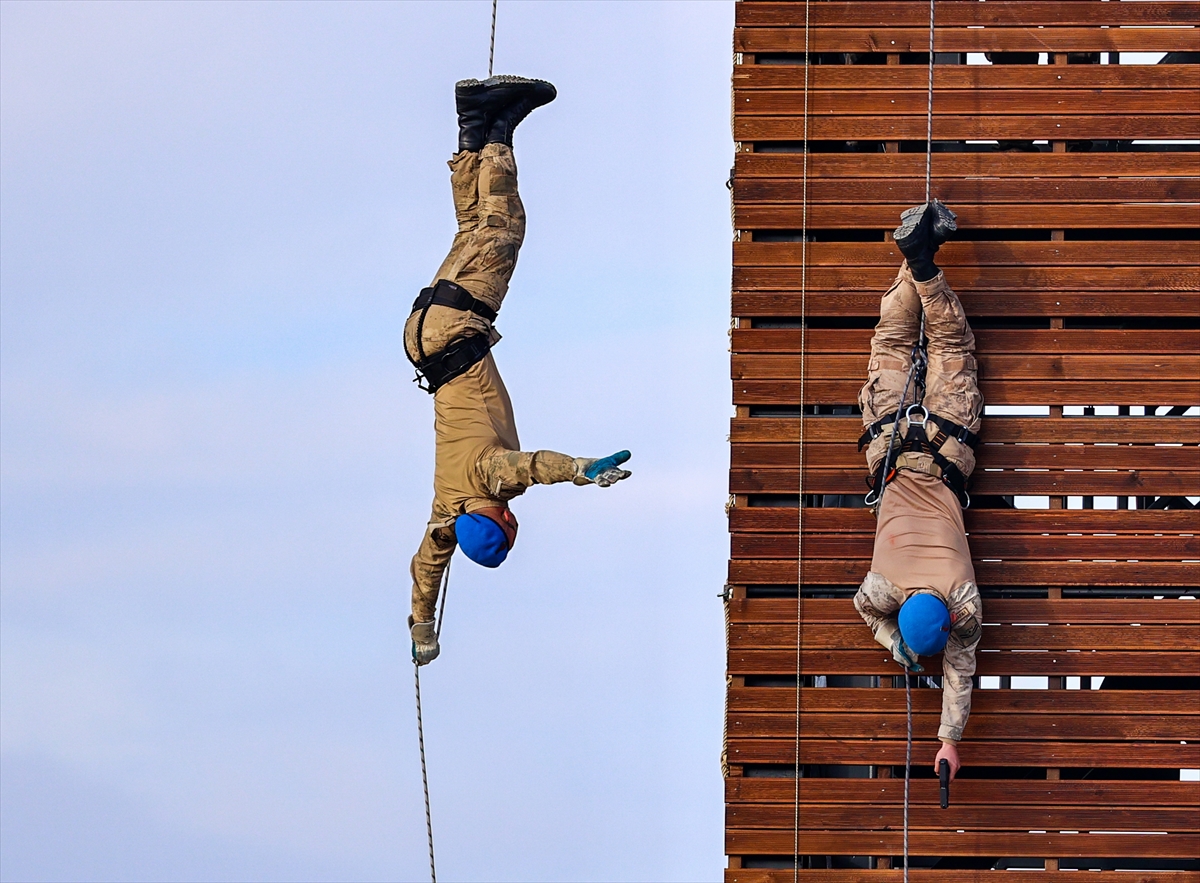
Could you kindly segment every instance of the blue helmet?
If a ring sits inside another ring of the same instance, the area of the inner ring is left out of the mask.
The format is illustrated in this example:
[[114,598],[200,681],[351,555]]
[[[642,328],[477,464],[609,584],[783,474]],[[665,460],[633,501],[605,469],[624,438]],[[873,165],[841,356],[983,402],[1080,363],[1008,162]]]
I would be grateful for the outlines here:
[[506,559],[509,549],[508,539],[504,530],[496,521],[485,515],[470,513],[456,517],[455,530],[459,546],[467,557],[478,564],[491,568],[497,567]]
[[934,594],[923,592],[910,596],[899,609],[898,623],[901,635],[906,645],[918,655],[932,655],[942,651],[949,637],[951,622],[949,612],[943,601]]

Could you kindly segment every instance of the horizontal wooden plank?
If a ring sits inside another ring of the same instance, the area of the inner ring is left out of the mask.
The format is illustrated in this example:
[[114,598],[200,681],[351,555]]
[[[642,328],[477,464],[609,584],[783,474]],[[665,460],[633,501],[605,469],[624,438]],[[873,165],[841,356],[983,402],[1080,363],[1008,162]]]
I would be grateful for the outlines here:
[[[976,354],[981,357],[1000,354],[1042,355],[1105,354],[1122,357],[1139,354],[1160,355],[1186,355],[1200,359],[1200,331],[1192,329],[1060,329],[1042,328],[1030,329],[978,328],[974,330],[976,338]],[[802,344],[800,328],[745,327],[732,329],[731,347],[733,354],[766,353],[799,353]],[[852,354],[864,360],[869,356],[873,328],[811,328],[804,331],[803,347],[809,354],[836,353]]]
[[[958,267],[945,275],[954,287],[975,293],[1037,290],[1043,292],[1088,289],[1094,291],[1178,291],[1191,293],[1200,306],[1200,269],[1188,266],[1135,268],[1091,267],[1022,266],[1018,267]],[[875,290],[882,295],[895,283],[896,271],[891,267],[808,267],[806,271],[807,285],[813,289],[827,291],[850,291]],[[801,285],[801,267],[746,267],[733,269],[733,288],[743,291],[800,289]],[[1200,221],[1200,206],[1196,217]]]
[[[1057,834],[913,831],[909,839],[909,853],[926,856],[977,855],[1005,856],[1114,857],[1191,858],[1200,848],[1200,836],[1185,834],[1079,833],[1075,834]],[[805,832],[804,847],[806,854],[865,855],[900,854],[902,832],[838,831],[814,831]],[[793,855],[794,837],[792,830],[776,831],[738,828],[726,830],[725,847],[727,854],[770,854]]]
[[[845,883],[904,883],[903,869],[801,869],[794,872],[790,867],[784,870],[743,868],[729,868],[724,871],[724,883]],[[910,883],[995,883],[996,871],[990,869],[980,870],[937,870],[910,868]],[[1006,870],[1003,877],[1004,883],[1079,883],[1079,872],[1074,870]],[[1200,871],[1158,871],[1121,871],[1120,883],[1200,883]]]
[[[1152,152],[1138,153],[1013,153],[997,152],[939,153],[933,159],[933,180],[984,177],[1046,178],[1065,177],[1115,178],[1157,176],[1188,177],[1196,175],[1197,152],[1161,153]],[[807,173],[810,181],[825,178],[924,178],[926,156],[922,153],[881,153],[857,154],[812,153],[808,158]],[[800,178],[805,172],[804,154],[800,152],[742,152],[735,155],[734,180],[754,176]],[[902,68],[871,68],[871,77],[885,76],[885,72]]]
[[[1022,445],[983,443],[975,449],[979,469],[1115,469],[1176,470],[1182,472],[1200,472],[1200,453],[1195,446],[1180,447],[1139,445]],[[733,444],[731,452],[731,465],[735,468],[785,468],[797,466],[800,445],[772,444]],[[851,445],[806,444],[804,448],[805,465],[811,468],[865,469],[864,456]]]
[[[1193,676],[1200,667],[1200,657],[1191,652],[1124,651],[991,651],[984,648],[976,652],[977,674],[983,676],[1109,676],[1133,675]],[[801,675],[895,675],[899,670],[890,653],[880,648],[872,650],[827,650],[802,648],[799,654]],[[797,654],[795,650],[748,650],[733,648],[727,652],[727,671],[733,675],[796,675]],[[927,671],[938,673],[942,671],[940,655],[921,660]]]
[[[1081,833],[1056,834],[916,831],[909,835],[909,855],[934,856],[958,855],[1020,857],[1107,857],[1191,858],[1200,853],[1200,835],[1184,834]],[[903,834],[898,830],[891,832],[846,831],[807,831],[804,840],[805,854],[827,855],[900,855]],[[727,829],[725,843],[726,854],[776,854],[793,856],[794,833],[790,828],[785,831]]]
[[[974,566],[978,582],[985,586],[1180,586],[1191,587],[1200,585],[1200,569],[1199,565],[1170,562],[1105,562],[1015,561],[1001,562],[977,561]],[[798,568],[793,560],[734,559],[729,562],[728,582],[738,585],[796,585]],[[806,561],[800,576],[802,584],[808,586],[831,585],[852,586],[859,585],[869,568],[869,559]]]
[[[904,883],[904,870],[815,870],[801,869],[795,872],[789,867],[785,870],[756,869],[756,867],[729,867],[725,871],[725,883]],[[1004,871],[1004,883],[1109,883],[1112,871],[1010,871]],[[911,867],[910,878],[912,883],[995,883],[996,872],[989,869],[972,871],[964,870],[940,871]],[[1200,883],[1200,871],[1121,871],[1121,883]]]
[[[1081,509],[1007,510],[970,508],[964,514],[966,531],[973,539],[980,535],[1066,533],[1118,535],[1123,536],[1140,533],[1161,534],[1200,533],[1200,512],[1192,510],[1111,510]],[[877,522],[869,510],[841,508],[807,508],[804,513],[805,535],[843,533],[873,537]],[[729,511],[729,529],[735,533],[759,532],[788,533],[795,537],[799,519],[797,507],[785,508],[734,506]]]
[[[988,535],[972,535],[970,544],[974,559],[1025,560],[1200,560],[1200,537],[1103,536],[1073,537],[1059,535],[1037,536],[1020,534]],[[873,554],[874,536],[870,534],[806,534],[803,553],[806,560],[850,558],[868,560]],[[797,559],[797,534],[736,533],[731,536],[731,558]]]
[[[1088,178],[1043,180],[1007,178],[946,178],[934,189],[942,200],[952,206],[957,203],[1084,203],[1107,204],[1183,202],[1196,203],[1200,198],[1200,178],[1129,178],[1109,180]],[[875,178],[809,180],[790,178],[735,178],[733,182],[734,199],[741,206],[757,205],[798,206],[807,198],[809,205],[828,204],[836,205],[909,202],[920,203],[923,199],[924,179]]]
[[[1133,109],[1140,115],[1195,113],[1195,90],[1160,88],[1145,90],[1131,108],[1128,90],[1080,89],[1063,88],[988,90],[977,86],[969,89],[935,89],[934,118],[957,115],[1012,115],[1069,114],[1073,116],[1127,113]],[[808,104],[809,119],[821,116],[867,116],[926,115],[928,108],[927,90],[923,87],[904,90],[820,90],[809,87]],[[801,84],[791,89],[734,89],[733,106],[739,117],[803,115],[806,98]]]
[[[1167,115],[1130,114],[1119,116],[1059,115],[1009,115],[979,116],[962,114],[933,117],[933,138],[939,141],[1021,139],[1035,140],[1076,139],[1195,139],[1200,137],[1200,115],[1178,114]],[[810,117],[806,120],[801,116],[735,116],[733,130],[735,140],[758,142],[802,140],[806,135],[813,140],[915,140],[925,138],[927,133],[926,115],[880,116],[842,114],[837,116]]]
[[[1148,93],[1159,90],[1200,89],[1200,70],[1194,65],[974,65],[939,64],[934,71],[935,97],[950,91],[974,90],[981,92],[1045,90],[1094,90]],[[808,71],[810,93],[821,91],[840,91],[851,94],[916,91],[923,92],[927,89],[927,67],[923,65],[862,65],[813,65]],[[783,64],[742,64],[733,66],[732,82],[737,92],[792,90],[803,89],[805,70],[798,62]]]
[[[1103,439],[1115,443],[1169,443],[1200,444],[1200,418],[1194,417],[1029,417],[989,416],[984,419],[982,431],[986,443],[1093,443]],[[731,422],[731,440],[736,443],[767,442],[799,442],[800,424],[798,418],[734,418]],[[806,441],[813,442],[855,445],[863,429],[861,417],[807,417],[804,428]]]
[[[1200,653],[1200,631],[1190,625],[990,625],[984,625],[980,648],[988,650],[1104,650],[1187,651]],[[804,649],[878,650],[873,634],[863,623],[853,624],[806,624],[800,632]],[[728,647],[735,650],[796,649],[797,631],[794,625],[732,622],[728,631]],[[1195,659],[1200,677],[1200,655]],[[1200,728],[1194,736],[1200,741]]]
[[[1051,378],[1065,380],[1192,380],[1200,371],[1200,354],[1159,355],[1123,354],[1119,360],[1111,355],[990,354],[978,353],[979,375],[986,378],[1043,380]],[[800,355],[782,355],[764,354],[744,355],[734,353],[731,362],[731,379],[794,379],[801,375]],[[867,359],[862,355],[821,354],[813,353],[805,358],[804,373],[808,379],[866,379]],[[930,341],[929,349],[934,355],[938,350],[937,341]]]
[[[1062,690],[1001,689],[975,689],[972,696],[972,714],[1028,716],[1043,715],[1060,718],[1078,715],[1177,715],[1192,718],[1191,727],[1200,726],[1200,694],[1193,690],[1136,690],[1080,689]],[[905,714],[906,698],[903,688],[823,688],[805,687],[800,690],[799,705],[803,713],[877,714],[882,713]],[[794,713],[798,700],[794,687],[731,687],[728,692],[729,713],[764,712]],[[915,713],[938,714],[942,707],[942,691],[935,689],[912,690],[912,705]],[[1200,785],[1191,784],[1188,793],[1200,804]],[[1009,793],[1005,802],[1021,802]],[[1200,739],[1200,733],[1194,733],[1192,738]]]
[[[978,495],[1165,496],[1200,496],[1200,473],[1136,470],[1104,471],[996,471],[978,470],[970,478],[970,494]],[[799,493],[799,470],[795,468],[730,468],[730,494]],[[804,492],[812,494],[866,494],[866,470],[864,466],[844,469],[807,467],[804,471]]]
[[[1145,52],[1200,51],[1200,30],[1194,28],[1126,27],[1119,28],[1075,27],[1031,28],[1024,25],[981,28],[937,26],[934,43],[936,52],[1062,52],[1098,51]],[[745,53],[799,52],[881,52],[896,53],[929,52],[928,24],[923,27],[899,27],[886,25],[871,27],[810,28],[807,36],[803,27],[782,27],[734,28],[734,50]]]
[[[1200,767],[1200,744],[1192,743],[1186,745],[1148,742],[1012,742],[1001,745],[971,740],[969,722],[967,737],[957,746],[963,766],[1016,767],[1179,769]],[[904,765],[905,760],[905,740],[801,740],[800,759],[802,764]],[[792,739],[729,739],[727,751],[730,763],[795,764],[796,742]],[[931,768],[940,744],[931,732],[913,739],[912,764]]]
[[[1200,207],[1190,204],[1150,205],[1137,203],[1096,205],[1070,203],[1060,204],[979,204],[958,202],[954,207],[960,229],[1059,229],[1194,228],[1200,220]],[[864,229],[893,230],[900,214],[912,204],[909,199],[893,204],[867,204],[855,207],[855,211],[847,212],[843,206],[815,204],[808,207],[808,229]],[[801,212],[794,206],[735,204],[734,223],[738,230],[798,230],[801,226]]]
[[[1163,831],[1171,833],[1194,833],[1200,823],[1196,810],[1189,808],[1133,808],[1117,806],[1070,807],[982,807],[954,803],[946,810],[942,810],[936,799],[926,802],[913,802],[907,815],[911,832],[955,830],[970,832],[985,831],[1078,830],[1131,831]],[[904,826],[903,807],[870,805],[842,806],[834,804],[802,805],[797,817],[794,807],[789,805],[741,803],[728,806],[725,817],[726,827],[741,829],[793,829],[797,821],[801,830],[888,830]]]
[[[1069,405],[1087,406],[1160,404],[1191,407],[1200,403],[1200,377],[1192,380],[1120,381],[1085,380],[1013,380],[980,378],[978,385],[985,401],[992,405],[1022,405],[1026,406]],[[787,405],[801,402],[800,380],[768,380],[734,380],[733,385],[733,404],[738,405]],[[809,405],[847,405],[857,402],[862,379],[828,380],[815,379],[805,382],[803,402]]]
[[[1130,267],[1135,266],[1193,266],[1200,262],[1200,240],[1137,241],[1104,240],[1095,241],[951,241],[938,249],[937,264],[949,272],[955,267],[1042,266]],[[894,242],[849,243],[829,242],[759,242],[744,240],[733,243],[733,263],[735,267],[799,267],[803,259],[809,267],[879,266],[888,268],[894,276],[903,259]],[[1052,189],[1056,180],[1027,181],[1029,187]],[[861,180],[864,186],[886,185],[892,178],[874,182],[867,179],[851,179],[846,182],[853,184]],[[953,179],[947,179],[947,188],[934,188],[944,193]]]
[[[1106,805],[1183,807],[1200,805],[1200,786],[1190,782],[1169,781],[972,779],[960,778],[953,783],[953,803],[957,806],[985,805],[992,806],[1083,806]],[[830,788],[828,781],[803,777],[800,782],[800,803],[814,807],[823,804],[903,804],[903,779],[839,779],[836,788]],[[796,780],[792,778],[730,776],[725,779],[725,798],[728,803],[784,804],[795,805]],[[910,802],[915,805],[929,804],[938,800],[938,783],[929,779],[912,779],[910,783]]]
[[[947,26],[1020,26],[1200,24],[1200,4],[1189,2],[1144,2],[1103,6],[1041,0],[990,0],[986,4],[941,0],[937,9],[937,23]],[[896,26],[927,27],[928,13],[920,4],[857,0],[836,2],[811,3],[808,13],[812,27],[870,26],[885,20]],[[802,26],[805,12],[797,2],[742,2],[736,8],[736,26],[742,27]]]
[[[1200,739],[1200,722],[1193,716],[1167,715],[1073,715],[1058,717],[1043,714],[1027,715],[979,713],[973,710],[969,722],[969,738],[974,741],[1069,740],[1098,741],[1161,741],[1176,742]],[[805,711],[801,716],[800,739],[861,738],[906,740],[907,717],[904,712],[889,714],[826,714]],[[796,713],[762,713],[730,712],[727,717],[728,734],[732,737],[757,738],[794,738],[796,731]],[[913,714],[914,732],[937,732],[941,709],[937,712]],[[1200,815],[1194,822],[1200,828]]]
[[[984,602],[984,620],[988,623],[1106,624],[1200,624],[1200,601],[1181,599],[1112,599],[986,598]],[[734,622],[781,622],[796,623],[797,599],[751,598],[734,598],[729,603],[729,617]],[[841,599],[804,598],[800,601],[804,623],[845,623],[860,624],[862,620],[849,598]]]

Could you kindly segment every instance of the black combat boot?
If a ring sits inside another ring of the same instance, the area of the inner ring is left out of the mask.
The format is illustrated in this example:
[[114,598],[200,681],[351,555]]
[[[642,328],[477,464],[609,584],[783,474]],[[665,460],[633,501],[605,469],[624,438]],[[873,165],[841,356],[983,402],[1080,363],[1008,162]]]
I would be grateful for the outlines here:
[[512,148],[515,128],[531,111],[554,100],[557,94],[555,87],[547,81],[510,76],[497,76],[484,81],[490,92],[496,95],[496,110],[490,115],[490,122],[485,138],[485,143],[503,143]]
[[503,143],[512,147],[512,134],[516,127],[532,110],[553,100],[557,94],[554,86],[546,81],[521,77],[504,75],[491,77],[482,81],[471,79],[459,81],[456,85],[456,99],[460,127],[459,150],[478,151],[487,143]]
[[456,105],[459,127],[459,151],[477,152],[482,149],[488,123],[488,106],[485,85],[477,80],[468,79],[456,82],[455,91]]
[[934,263],[934,257],[939,247],[957,231],[956,215],[936,199],[927,204],[911,208],[902,213],[900,226],[895,229],[893,237],[899,249],[905,257],[915,281],[926,282],[935,278],[940,271]]

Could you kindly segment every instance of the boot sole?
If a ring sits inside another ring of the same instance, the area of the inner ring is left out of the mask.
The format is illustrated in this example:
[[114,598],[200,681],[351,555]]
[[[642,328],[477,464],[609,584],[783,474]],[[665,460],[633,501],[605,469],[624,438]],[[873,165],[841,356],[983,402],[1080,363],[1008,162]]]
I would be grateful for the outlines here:
[[499,85],[532,85],[537,84],[547,86],[556,93],[555,87],[548,81],[511,75],[498,75],[482,80],[471,78],[458,81],[455,86],[456,90],[466,90],[481,87],[486,88]]
[[928,206],[923,204],[905,210],[901,215],[901,223],[893,232],[893,239],[898,242],[912,235],[922,222],[924,213]]
[[934,200],[934,220],[932,233],[935,241],[939,246],[949,240],[957,230],[956,214],[938,200]]

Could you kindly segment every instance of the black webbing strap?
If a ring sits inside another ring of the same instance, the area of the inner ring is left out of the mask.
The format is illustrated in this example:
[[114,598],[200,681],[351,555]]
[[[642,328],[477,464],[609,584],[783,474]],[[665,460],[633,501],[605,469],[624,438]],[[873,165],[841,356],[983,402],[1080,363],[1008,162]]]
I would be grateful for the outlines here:
[[[933,422],[938,431],[932,439],[927,437],[922,423],[910,423],[904,438],[897,449],[899,453],[924,453],[930,455],[934,463],[941,470],[941,479],[955,494],[961,506],[966,509],[971,502],[967,492],[968,480],[958,467],[941,453],[941,448],[949,438],[954,437],[961,443],[974,448],[979,440],[978,434],[971,432],[961,425],[927,411],[926,420]],[[893,465],[888,475],[883,474],[888,461],[886,457],[880,463],[874,475],[867,478],[868,487],[877,493],[892,480],[900,467]],[[893,412],[870,425],[859,441],[859,451],[880,435],[883,427],[895,422],[897,414]]]
[[477,299],[456,283],[446,280],[438,280],[434,286],[423,289],[414,302],[412,312],[424,309],[431,305],[439,305],[451,307],[463,311],[470,311],[491,322],[495,321],[498,314],[485,303]]
[[[979,441],[979,434],[970,431],[962,425],[928,411],[928,419],[938,427],[938,432],[934,439],[929,440],[936,448],[940,448],[948,438],[954,438],[962,444],[975,448]],[[858,440],[858,448],[860,452],[883,432],[884,428],[897,420],[897,412],[892,412],[869,425]]]
[[432,394],[438,389],[464,373],[486,356],[492,346],[487,337],[482,335],[475,335],[467,337],[457,338],[437,354],[413,363],[419,375],[414,380],[419,387]]

